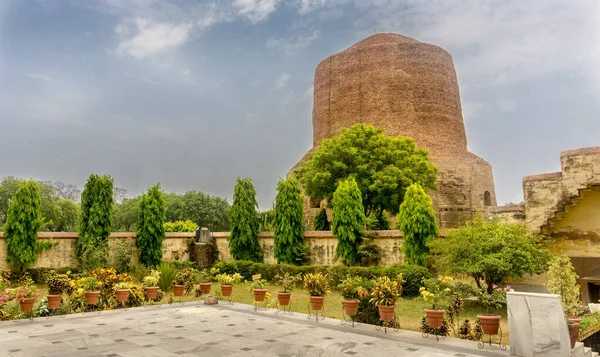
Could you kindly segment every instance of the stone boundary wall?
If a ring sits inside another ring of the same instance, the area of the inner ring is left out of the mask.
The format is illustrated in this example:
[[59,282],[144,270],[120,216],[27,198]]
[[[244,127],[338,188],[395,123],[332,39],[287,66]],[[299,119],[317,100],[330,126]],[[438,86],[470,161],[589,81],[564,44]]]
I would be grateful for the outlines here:
[[[37,235],[39,240],[48,240],[54,243],[54,247],[39,254],[35,264],[27,266],[27,268],[45,267],[54,268],[79,265],[75,255],[78,234],[74,232],[41,232]],[[335,265],[334,258],[337,245],[337,238],[329,231],[306,231],[305,236],[305,241],[309,249],[309,264],[316,265]],[[401,250],[403,242],[403,237],[399,230],[376,231],[377,237],[373,241],[382,248],[382,265],[403,264],[403,254]],[[190,259],[189,248],[189,239],[195,237],[195,232],[179,232],[175,233],[167,233],[166,238],[163,242],[163,261],[186,261]],[[114,262],[114,251],[117,244],[124,243],[133,248],[133,262],[138,263],[138,253],[135,241],[136,232],[118,232],[110,234],[109,245],[111,253],[109,261]],[[262,232],[259,239],[264,252],[264,262],[270,264],[276,264],[277,262],[274,256],[274,232]],[[231,256],[227,239],[229,232],[213,232],[212,236],[216,243],[219,254],[219,259],[223,261],[229,261],[233,260]],[[6,260],[7,249],[6,240],[0,231],[0,269],[9,269],[10,267]]]
[[[334,258],[338,241],[331,231],[305,231],[305,241],[308,246],[308,263],[311,265],[335,265]],[[378,246],[382,248],[382,256],[381,265],[385,266],[395,264],[399,264],[403,263],[403,253],[400,251],[403,243],[403,237],[400,231],[394,230],[388,231],[380,231],[374,232],[379,236],[373,240]],[[259,236],[259,240],[264,252],[264,263],[271,264],[276,264],[277,262],[274,256],[274,232],[262,232]],[[212,235],[216,242],[217,248],[219,252],[219,259],[223,261],[232,261],[227,240],[229,232],[214,232]]]

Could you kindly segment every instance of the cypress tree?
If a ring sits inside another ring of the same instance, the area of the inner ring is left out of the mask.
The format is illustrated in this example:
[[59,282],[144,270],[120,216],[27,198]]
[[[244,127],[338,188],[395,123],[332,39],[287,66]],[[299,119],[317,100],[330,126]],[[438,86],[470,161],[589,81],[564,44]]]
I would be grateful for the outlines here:
[[166,214],[165,201],[162,193],[160,189],[160,184],[157,184],[148,189],[147,194],[142,196],[138,221],[138,228],[136,238],[140,256],[140,263],[148,267],[154,267],[160,264],[162,256],[162,243],[165,238],[165,226]]
[[396,225],[399,230],[403,232],[404,236],[404,242],[403,246],[405,257],[405,262],[411,264],[424,265],[426,256],[429,250],[427,244],[428,238],[437,236],[439,232],[431,198],[420,185],[415,183],[410,186],[407,190],[397,218]]
[[330,225],[325,208],[321,208],[315,217],[315,219],[313,225],[313,229],[316,231],[327,231],[331,229]]
[[362,195],[354,178],[350,178],[340,182],[333,196],[332,208],[333,214],[333,233],[338,239],[338,245],[336,249],[335,260],[341,259],[344,264],[351,265],[358,262],[357,250],[364,235],[365,218],[362,201]]
[[229,211],[229,217],[231,229],[228,240],[232,257],[237,260],[246,260],[258,262],[263,262],[263,253],[258,238],[258,232],[260,224],[257,211],[258,205],[256,199],[256,192],[254,186],[250,178],[238,178],[234,190],[233,203]]
[[294,178],[289,178],[286,180],[279,180],[277,187],[277,194],[275,202],[275,221],[274,244],[274,253],[275,257],[279,263],[294,264],[300,264],[304,259],[305,247],[303,243],[304,235],[303,197],[301,188],[299,182]]
[[9,204],[7,214],[7,218],[5,232],[7,247],[7,255],[6,262],[18,265],[20,271],[23,271],[24,265],[36,262],[36,252],[38,231],[41,224],[41,206],[40,191],[38,183],[32,180],[28,180],[20,183],[18,189]]
[[108,260],[108,238],[111,232],[112,225],[113,193],[113,179],[107,175],[103,176],[91,174],[86,182],[81,198],[81,214],[76,254],[88,268],[92,268],[106,265]]

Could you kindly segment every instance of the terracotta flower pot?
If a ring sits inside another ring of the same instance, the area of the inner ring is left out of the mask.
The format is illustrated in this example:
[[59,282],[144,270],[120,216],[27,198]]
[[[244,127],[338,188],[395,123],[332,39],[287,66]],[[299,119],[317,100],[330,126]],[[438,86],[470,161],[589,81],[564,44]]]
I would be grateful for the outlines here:
[[253,289],[254,299],[254,301],[258,302],[262,302],[264,301],[267,290],[265,289]]
[[382,305],[377,305],[377,306],[379,310],[380,320],[383,321],[389,321],[393,320],[395,308],[395,305],[388,306]]
[[221,285],[222,295],[222,296],[227,297],[231,296],[232,290],[233,285],[229,285],[225,284],[226,285]]
[[31,312],[33,309],[33,305],[35,301],[35,298],[23,298],[18,302],[20,303],[20,307],[22,312]]
[[291,294],[290,292],[277,292],[278,301],[280,306],[287,306],[290,304]]
[[324,296],[309,296],[311,307],[314,310],[318,311],[323,309]]
[[128,300],[129,293],[129,289],[117,289],[116,292],[116,294],[118,302],[124,302]]
[[48,307],[51,309],[56,309],[60,307],[60,306],[62,295],[47,295],[48,303]]
[[97,305],[99,301],[99,296],[100,292],[98,291],[87,291],[85,294],[87,304],[90,305]]
[[148,299],[152,300],[156,299],[158,293],[159,287],[147,287],[145,288]]
[[442,322],[445,310],[438,310],[424,309],[424,310],[426,314],[426,318],[429,325],[433,328],[439,328],[442,324]]
[[569,322],[568,327],[570,338],[571,349],[573,349],[574,348],[579,336],[580,328],[580,327],[579,323]]
[[578,317],[572,317],[572,316],[567,318],[568,322],[575,323],[579,324],[581,322],[582,318]]
[[212,287],[212,283],[200,283],[200,287],[201,293],[205,295],[210,294],[211,289]]
[[352,317],[356,315],[358,310],[359,303],[359,299],[343,299],[342,302],[345,315]]
[[184,285],[175,285],[174,288],[174,296],[179,297],[183,295],[184,289]]
[[482,329],[484,333],[490,335],[494,335],[498,334],[498,331],[500,323],[501,316],[499,315],[478,315],[477,317],[480,321]]

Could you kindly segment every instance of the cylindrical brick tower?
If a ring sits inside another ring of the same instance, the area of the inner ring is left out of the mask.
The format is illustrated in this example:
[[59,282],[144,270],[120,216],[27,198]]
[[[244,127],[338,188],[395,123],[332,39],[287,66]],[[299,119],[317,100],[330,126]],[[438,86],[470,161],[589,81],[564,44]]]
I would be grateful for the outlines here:
[[[491,165],[467,150],[467,140],[463,119],[457,78],[451,55],[442,48],[401,35],[386,33],[371,36],[343,51],[328,57],[319,63],[315,72],[313,114],[313,148],[317,147],[322,140],[339,134],[341,129],[357,123],[369,124],[382,128],[387,135],[413,137],[419,147],[427,149],[433,162],[439,167],[438,180],[439,190],[431,193],[441,227],[455,226],[486,206],[496,205]],[[313,210],[308,210],[307,219],[311,215]]]

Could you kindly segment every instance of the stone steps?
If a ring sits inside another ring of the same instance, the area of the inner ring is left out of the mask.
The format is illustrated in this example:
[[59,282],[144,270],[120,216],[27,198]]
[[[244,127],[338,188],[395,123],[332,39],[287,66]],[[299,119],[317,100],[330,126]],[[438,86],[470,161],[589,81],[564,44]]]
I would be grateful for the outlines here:
[[581,342],[577,342],[571,353],[571,357],[598,357],[599,355],[597,352],[593,352],[591,348],[585,347],[583,343]]

